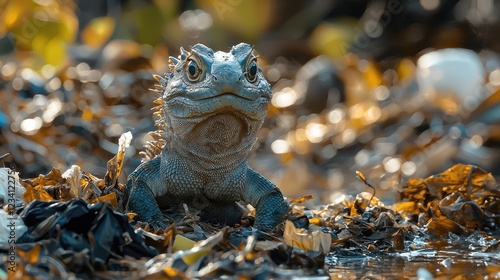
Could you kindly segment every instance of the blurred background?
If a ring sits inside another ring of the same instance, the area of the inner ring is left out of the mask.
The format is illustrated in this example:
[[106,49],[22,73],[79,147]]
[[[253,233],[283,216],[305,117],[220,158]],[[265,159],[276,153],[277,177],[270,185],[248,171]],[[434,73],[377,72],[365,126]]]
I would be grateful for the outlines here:
[[224,0],[165,1],[124,0],[2,0],[0,4],[0,155],[10,153],[5,162],[14,163],[22,178],[35,177],[56,168],[65,170],[75,163],[85,171],[101,178],[106,171],[106,162],[116,153],[118,140],[122,133],[129,131],[135,136],[127,153],[124,176],[133,171],[141,159],[138,153],[149,138],[146,132],[155,130],[151,109],[156,94],[148,91],[154,84],[151,74],[167,72],[169,55],[178,56],[181,45],[187,49],[198,42],[217,50],[228,51],[232,45],[242,42],[253,44],[260,57],[260,64],[273,89],[272,105],[250,160],[252,166],[274,182],[291,198],[314,193],[314,203],[338,202],[346,195],[368,190],[355,176],[356,169],[363,172],[384,202],[395,202],[402,184],[411,177],[424,177],[440,172],[458,162],[478,165],[498,177],[500,173],[500,37],[494,32],[500,28],[500,3],[492,0],[377,0],[308,1]]

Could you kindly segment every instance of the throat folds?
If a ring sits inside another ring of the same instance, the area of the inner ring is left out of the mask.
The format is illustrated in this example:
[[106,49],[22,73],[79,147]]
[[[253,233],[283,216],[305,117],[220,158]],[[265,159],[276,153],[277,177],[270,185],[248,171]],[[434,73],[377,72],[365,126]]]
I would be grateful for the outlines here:
[[[185,119],[182,133],[174,133],[173,141],[165,148],[169,149],[163,153],[167,158],[176,157],[175,161],[180,163],[195,173],[210,174],[213,176],[215,171],[221,175],[234,170],[244,164],[248,154],[256,140],[256,131],[259,126],[243,116],[228,112],[221,112],[194,119]],[[166,159],[167,163],[173,159]]]

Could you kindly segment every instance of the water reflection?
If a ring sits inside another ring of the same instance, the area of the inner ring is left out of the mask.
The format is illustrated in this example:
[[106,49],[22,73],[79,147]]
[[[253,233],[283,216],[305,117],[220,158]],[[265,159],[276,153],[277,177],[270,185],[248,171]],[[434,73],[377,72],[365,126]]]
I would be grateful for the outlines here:
[[483,252],[472,250],[468,247],[474,248],[474,243],[462,242],[457,241],[447,245],[440,249],[422,249],[401,253],[373,253],[366,255],[359,252],[352,252],[352,254],[346,254],[332,253],[326,257],[326,262],[331,279],[500,279],[500,254],[498,252]]

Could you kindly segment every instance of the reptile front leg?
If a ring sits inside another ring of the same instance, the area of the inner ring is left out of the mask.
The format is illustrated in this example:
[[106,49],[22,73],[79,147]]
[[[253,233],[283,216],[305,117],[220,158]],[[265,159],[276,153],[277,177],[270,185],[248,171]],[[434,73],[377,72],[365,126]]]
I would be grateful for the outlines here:
[[[155,229],[165,229],[168,224],[168,220],[162,213],[154,195],[152,188],[157,188],[162,187],[160,182],[157,187],[155,184],[151,185],[155,181],[161,182],[160,177],[159,168],[155,165],[159,165],[160,158],[158,157],[143,164],[136,169],[128,178],[126,186],[126,197],[127,209],[126,210],[137,214],[140,221],[146,222]],[[150,184],[146,183],[148,180]]]
[[255,171],[249,168],[248,169],[247,175],[248,177],[248,187],[243,194],[243,200],[253,205],[256,209],[256,217],[254,227],[266,231],[272,230],[273,228],[284,220],[285,216],[290,210],[290,206],[285,200],[280,190],[275,185]]

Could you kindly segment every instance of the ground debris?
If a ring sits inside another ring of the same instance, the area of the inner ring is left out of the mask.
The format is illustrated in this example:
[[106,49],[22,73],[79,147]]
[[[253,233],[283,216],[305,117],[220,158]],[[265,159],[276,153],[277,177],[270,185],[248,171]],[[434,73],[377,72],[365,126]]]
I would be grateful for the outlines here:
[[[348,196],[337,202],[308,209],[303,205],[314,197],[310,195],[291,200],[292,209],[284,223],[275,228],[273,232],[263,232],[250,227],[247,220],[234,228],[200,222],[197,213],[185,208],[183,217],[163,230],[153,231],[148,225],[132,221],[133,213],[124,214],[116,198],[121,192],[119,187],[107,186],[105,182],[115,182],[109,174],[107,180],[96,178],[74,166],[63,173],[55,168],[46,175],[20,181],[25,190],[24,197],[26,205],[15,212],[28,230],[16,239],[16,251],[19,257],[17,269],[26,275],[40,275],[40,279],[95,276],[100,277],[132,279],[140,278],[171,279],[216,278],[229,275],[242,278],[270,278],[283,279],[300,275],[326,275],[325,257],[328,265],[349,260],[364,260],[376,256],[396,254],[413,254],[414,250],[438,248],[446,241],[448,245],[461,242],[462,238],[478,246],[483,253],[498,252],[498,203],[500,196],[493,176],[475,166],[459,164],[437,175],[424,179],[410,179],[402,189],[402,201],[390,206],[384,205],[373,193],[363,192],[354,197]],[[110,174],[118,174],[121,166],[113,159]],[[9,247],[1,247],[0,254],[7,254]],[[361,173],[361,179],[368,185],[367,178]]]
[[400,197],[406,202],[394,205],[396,209],[401,209],[406,208],[408,214],[413,215],[422,215],[418,218],[426,220],[435,219],[431,223],[431,232],[435,229],[434,224],[436,219],[440,219],[442,224],[449,224],[444,228],[453,229],[457,229],[452,231],[466,232],[464,230],[458,230],[458,227],[488,231],[498,231],[498,225],[500,222],[500,191],[492,175],[477,167],[472,165],[458,164],[443,172],[425,179],[410,179],[404,187]]
[[[227,275],[243,278],[270,278],[285,279],[292,276],[325,274],[325,258],[336,263],[348,260],[359,260],[382,255],[407,254],[417,250],[442,246],[440,240],[447,240],[450,245],[465,238],[477,245],[482,240],[481,250],[486,253],[498,251],[499,192],[492,175],[472,165],[456,165],[440,174],[423,179],[411,179],[402,187],[401,202],[386,207],[373,193],[363,192],[354,197],[347,196],[337,202],[308,209],[304,204],[314,198],[311,194],[290,201],[292,209],[285,222],[269,233],[253,229],[248,218],[236,227],[226,227],[201,222],[196,214],[185,207],[182,218],[165,229],[153,231],[149,226],[133,220],[133,213],[123,213],[121,186],[115,179],[121,171],[124,149],[120,149],[117,156],[109,162],[106,179],[100,179],[81,170],[80,166],[73,166],[63,173],[57,167],[47,174],[35,178],[18,180],[25,189],[23,195],[25,206],[17,209],[17,217],[28,228],[16,241],[16,252],[19,257],[17,271],[39,278],[96,277],[123,278],[124,270],[133,278],[173,278],[177,279],[216,278]],[[364,174],[358,172],[358,177],[369,186]],[[7,254],[9,247],[2,247],[0,254]]]

